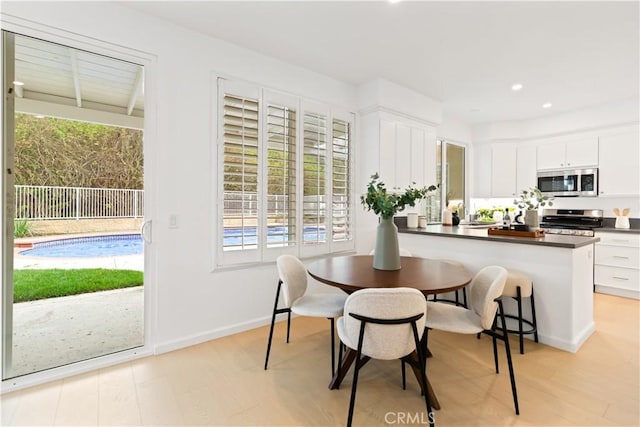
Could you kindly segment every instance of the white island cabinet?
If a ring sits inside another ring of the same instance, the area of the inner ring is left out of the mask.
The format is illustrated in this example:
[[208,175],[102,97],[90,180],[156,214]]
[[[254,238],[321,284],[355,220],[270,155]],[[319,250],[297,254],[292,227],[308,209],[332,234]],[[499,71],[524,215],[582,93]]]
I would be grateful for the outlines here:
[[[487,229],[473,229],[435,225],[418,231],[400,229],[399,238],[400,246],[408,250],[415,256],[440,259],[452,259],[462,262],[472,274],[489,265],[498,265],[523,272],[531,277],[533,281],[539,337],[540,342],[570,352],[576,352],[595,330],[593,314],[593,276],[594,244],[599,239],[592,237],[550,235],[540,238],[521,238],[487,235]],[[515,301],[507,300],[504,309],[511,314],[516,312]],[[530,318],[529,304],[523,304],[524,316]]]
[[640,299],[640,234],[633,234],[629,232],[599,232],[596,233],[600,240],[596,245],[595,270],[595,290],[599,292],[631,298]]

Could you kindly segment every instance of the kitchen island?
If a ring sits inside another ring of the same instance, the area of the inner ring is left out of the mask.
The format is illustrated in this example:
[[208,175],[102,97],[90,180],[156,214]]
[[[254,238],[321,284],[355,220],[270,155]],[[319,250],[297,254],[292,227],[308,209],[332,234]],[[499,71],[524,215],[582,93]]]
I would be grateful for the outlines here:
[[[593,267],[594,245],[599,239],[595,237],[551,235],[536,238],[488,235],[488,229],[475,229],[456,226],[430,225],[423,229],[399,228],[399,245],[408,250],[415,256],[440,259],[450,259],[460,261],[474,274],[486,265],[498,265],[525,273],[533,279],[539,340],[543,343],[570,352],[576,352],[595,329],[593,317]],[[505,310],[509,313],[516,313],[516,303],[510,300],[505,302]],[[529,303],[524,303],[523,309],[525,318],[531,318]]]

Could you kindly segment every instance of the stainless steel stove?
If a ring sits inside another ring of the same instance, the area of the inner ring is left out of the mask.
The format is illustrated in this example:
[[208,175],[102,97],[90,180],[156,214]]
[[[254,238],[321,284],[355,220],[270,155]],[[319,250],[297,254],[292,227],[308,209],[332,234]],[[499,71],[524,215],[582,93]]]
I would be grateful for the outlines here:
[[603,210],[563,209],[544,209],[541,222],[540,227],[545,233],[556,234],[586,236],[594,236],[594,230],[601,227],[603,223]]

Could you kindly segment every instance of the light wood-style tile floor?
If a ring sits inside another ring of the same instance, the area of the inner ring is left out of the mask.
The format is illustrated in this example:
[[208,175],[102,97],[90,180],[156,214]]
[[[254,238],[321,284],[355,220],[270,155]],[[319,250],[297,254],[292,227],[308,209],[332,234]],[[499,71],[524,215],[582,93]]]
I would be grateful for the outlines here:
[[[268,327],[261,328],[177,351],[142,359],[1,396],[2,425],[132,426],[139,425],[291,426],[342,425],[346,423],[351,377],[346,378],[341,389],[332,391],[327,388],[330,370],[328,320],[299,318],[293,320],[291,342],[284,344],[284,324],[278,324],[268,372],[263,370]],[[435,412],[436,426],[640,426],[639,365],[640,301],[595,294],[596,331],[576,355],[526,341],[526,355],[513,354],[521,409],[520,417],[514,414],[507,368],[501,346],[501,374],[494,373],[490,339],[430,332],[430,347],[435,356],[429,360],[428,373],[443,408]],[[406,425],[407,415],[419,424],[425,419],[424,404],[414,377],[408,377],[407,391],[401,390],[399,362],[372,361],[361,370],[354,420],[354,426]]]

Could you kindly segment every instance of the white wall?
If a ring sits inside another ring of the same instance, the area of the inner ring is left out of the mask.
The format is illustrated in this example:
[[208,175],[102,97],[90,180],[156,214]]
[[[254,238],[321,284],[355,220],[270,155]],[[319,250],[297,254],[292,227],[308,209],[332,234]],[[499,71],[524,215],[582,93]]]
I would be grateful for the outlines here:
[[[154,102],[144,106],[148,115],[156,114],[157,126],[145,133],[146,184],[152,204],[146,207],[149,218],[153,220],[153,242],[149,249],[153,271],[149,271],[157,297],[155,341],[160,352],[266,323],[270,319],[277,278],[275,264],[243,269],[213,271],[215,247],[215,131],[216,127],[215,74],[220,73],[339,106],[355,112],[355,88],[347,84],[224,42],[191,32],[115,4],[90,2],[2,2],[3,28],[43,38],[60,40],[66,33],[69,44],[77,46],[78,40],[112,47],[115,58],[121,50],[137,50],[155,59],[153,66],[147,68],[148,87],[155,88]],[[177,214],[179,229],[168,229],[169,214]]]

